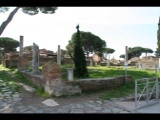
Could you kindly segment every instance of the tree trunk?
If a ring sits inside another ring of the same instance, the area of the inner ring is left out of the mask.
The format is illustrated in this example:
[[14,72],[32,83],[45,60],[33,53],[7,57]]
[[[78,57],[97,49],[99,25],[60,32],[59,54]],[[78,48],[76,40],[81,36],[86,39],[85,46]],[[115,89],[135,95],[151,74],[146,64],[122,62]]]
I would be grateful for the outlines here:
[[3,22],[0,27],[0,37],[1,35],[8,24],[9,24],[13,17],[16,13],[20,7],[16,7],[9,15],[6,21]]

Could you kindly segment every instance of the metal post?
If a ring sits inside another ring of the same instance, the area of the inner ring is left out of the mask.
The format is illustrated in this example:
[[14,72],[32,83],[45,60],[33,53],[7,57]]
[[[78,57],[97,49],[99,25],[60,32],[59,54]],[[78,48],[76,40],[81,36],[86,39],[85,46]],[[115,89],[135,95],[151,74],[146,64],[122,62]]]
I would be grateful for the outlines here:
[[148,103],[149,102],[149,98],[148,93],[149,95],[148,90],[148,84],[149,86],[148,81],[150,79],[145,79],[147,80],[146,83],[147,97],[146,102]]
[[159,104],[159,86],[158,77],[156,77],[156,100]]
[[135,110],[137,110],[137,80],[135,80]]
[[124,62],[125,66],[125,83],[127,83],[127,73],[128,61],[128,48],[129,47],[125,46],[125,64]]

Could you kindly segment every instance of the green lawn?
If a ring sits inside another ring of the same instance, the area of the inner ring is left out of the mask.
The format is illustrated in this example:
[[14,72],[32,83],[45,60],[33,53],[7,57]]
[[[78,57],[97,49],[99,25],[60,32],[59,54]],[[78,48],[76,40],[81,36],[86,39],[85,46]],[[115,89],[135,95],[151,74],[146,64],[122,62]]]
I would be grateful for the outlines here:
[[[85,94],[90,94],[96,92],[102,92],[105,94],[100,97],[103,99],[117,98],[125,96],[129,94],[134,94],[135,88],[135,81],[136,79],[147,78],[156,77],[155,71],[153,70],[147,70],[139,69],[132,67],[128,67],[127,69],[122,66],[120,67],[113,66],[109,67],[103,66],[94,66],[90,67],[89,65],[88,70],[89,74],[89,78],[99,78],[114,77],[120,75],[125,75],[127,72],[127,75],[131,75],[133,77],[133,81],[122,86],[109,90],[93,91],[89,91]],[[62,72],[63,70],[64,72],[67,67],[63,66],[62,68]],[[75,67],[73,66],[71,66],[67,65],[67,66],[71,67]],[[160,73],[158,73],[158,76],[160,76]],[[64,79],[66,78],[65,76]],[[64,67],[65,69],[63,69]],[[76,81],[76,78],[75,79]]]
[[[103,99],[117,98],[122,97],[129,94],[134,94],[135,83],[134,80],[141,78],[146,78],[155,77],[156,75],[154,70],[142,70],[130,67],[127,69],[127,75],[132,75],[133,79],[133,82],[128,83],[124,85],[110,90],[94,91],[89,91],[83,94],[91,94],[97,92],[101,92],[105,93],[100,97]],[[19,82],[23,82],[36,88],[38,94],[39,94],[45,97],[47,97],[49,96],[45,93],[43,88],[38,88],[30,82],[19,73],[17,69],[10,69],[6,68],[1,65],[0,66],[0,80],[2,80],[6,82],[7,84],[13,86],[14,84],[14,87],[13,87],[15,91],[18,91],[20,87]],[[95,66],[91,67],[87,67],[88,69],[89,74],[89,78],[99,78],[112,77],[120,75],[125,75],[126,71],[126,69],[123,68],[125,67],[116,67],[112,66],[108,68],[109,67],[103,66]],[[62,65],[61,68],[62,73],[66,73],[66,68],[74,68],[74,65],[69,65],[69,64],[67,65]],[[67,76],[67,74],[64,74],[62,77],[63,80],[66,80]],[[158,72],[158,76],[160,76],[160,75]],[[14,76],[14,77],[11,75],[12,73]],[[39,68],[42,70],[42,67]],[[10,76],[9,74],[10,72]]]

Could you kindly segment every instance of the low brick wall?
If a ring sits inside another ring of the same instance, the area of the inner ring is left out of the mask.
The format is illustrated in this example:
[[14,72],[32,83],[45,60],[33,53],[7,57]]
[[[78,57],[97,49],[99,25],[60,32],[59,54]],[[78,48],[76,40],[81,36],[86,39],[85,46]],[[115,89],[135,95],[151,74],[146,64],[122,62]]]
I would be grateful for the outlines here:
[[30,81],[35,85],[39,87],[44,87],[44,80],[42,79],[42,75],[34,75],[30,73],[32,72],[27,72],[23,71],[21,72],[28,80],[32,80]]
[[[72,81],[65,81],[65,84],[73,86],[79,85],[83,93],[83,91],[95,90],[110,89],[120,86],[124,85],[125,83],[125,76],[123,75],[120,76],[118,76],[110,78],[101,78],[93,79],[95,78],[89,79],[84,79]],[[27,79],[31,80],[32,83],[40,87],[44,87],[45,82],[42,78],[42,75],[33,75],[29,72],[22,72],[22,73]],[[131,75],[127,75],[127,82],[130,82],[132,80],[132,76]]]
[[[109,89],[114,88],[119,86],[123,86],[121,85],[125,84],[125,76],[121,75],[123,76],[118,76],[111,78],[107,78],[91,79],[84,79],[72,81],[67,81],[65,82],[66,84],[76,86],[74,85],[79,85],[82,90],[82,92],[85,91],[92,90],[96,90]],[[127,82],[130,82],[132,80],[132,76],[128,75],[127,78]]]

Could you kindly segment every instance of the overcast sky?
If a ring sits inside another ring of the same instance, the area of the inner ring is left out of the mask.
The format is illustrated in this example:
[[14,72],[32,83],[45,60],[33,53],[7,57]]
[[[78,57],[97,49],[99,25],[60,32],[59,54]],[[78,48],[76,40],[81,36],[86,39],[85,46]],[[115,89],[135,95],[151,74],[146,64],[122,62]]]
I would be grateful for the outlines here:
[[[120,59],[119,56],[125,53],[125,46],[132,47],[140,46],[141,47],[149,48],[155,51],[157,47],[157,35],[158,25],[160,13],[160,7],[110,7],[59,7],[54,14],[47,14],[39,13],[38,15],[32,16],[23,13],[20,9],[15,15],[13,19],[6,28],[2,34],[2,37],[10,37],[14,39],[19,40],[20,35],[24,36],[24,46],[33,45],[33,42],[40,46],[38,47],[42,49],[44,48],[48,50],[57,51],[58,45],[60,45],[61,49],[67,49],[65,48],[73,33],[77,32],[76,27],[78,23],[80,27],[79,30],[81,31],[90,32],[98,36],[107,43],[107,47],[114,49],[116,51],[110,55],[110,58]],[[5,13],[0,13],[0,23],[6,20],[10,11]],[[154,55],[153,53],[148,55]]]

